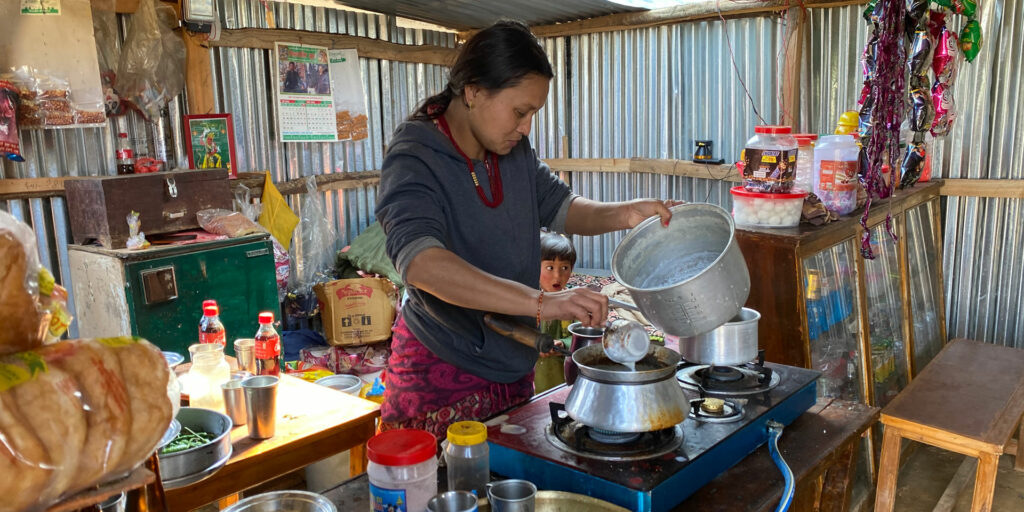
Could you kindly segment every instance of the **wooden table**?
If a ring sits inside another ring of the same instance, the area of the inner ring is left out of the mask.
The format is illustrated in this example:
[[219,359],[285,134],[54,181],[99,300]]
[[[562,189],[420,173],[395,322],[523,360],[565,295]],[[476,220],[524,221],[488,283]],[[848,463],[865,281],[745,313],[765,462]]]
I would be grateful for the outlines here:
[[[885,426],[875,505],[875,511],[891,511],[894,505],[901,439],[910,439],[958,453],[978,458],[972,506],[972,511],[987,511],[991,509],[999,456],[1009,450],[1011,436],[1024,415],[1024,350],[1016,349],[975,341],[959,339],[950,342],[912,382],[882,411],[881,420]],[[1018,443],[1014,449],[1017,469],[1024,469],[1024,443]],[[1020,432],[1024,436],[1024,424]]]
[[[878,419],[879,408],[857,403],[826,399],[822,399],[785,429],[779,441],[780,452],[792,470],[796,481],[796,493],[790,510],[844,511],[848,509],[860,436]],[[766,444],[700,489],[675,509],[679,511],[770,511],[775,509],[784,489],[784,478],[772,460]]]
[[304,467],[319,460],[347,450],[351,450],[350,472],[357,474],[365,471],[366,463],[365,443],[375,434],[375,421],[379,414],[379,405],[323,386],[316,385],[288,375],[282,375],[277,394],[277,423],[274,437],[261,441],[248,438],[248,426],[235,427],[231,433],[233,452],[227,464],[209,478],[192,485],[165,491],[168,510],[176,511],[193,509],[225,497],[229,497],[264,482]]

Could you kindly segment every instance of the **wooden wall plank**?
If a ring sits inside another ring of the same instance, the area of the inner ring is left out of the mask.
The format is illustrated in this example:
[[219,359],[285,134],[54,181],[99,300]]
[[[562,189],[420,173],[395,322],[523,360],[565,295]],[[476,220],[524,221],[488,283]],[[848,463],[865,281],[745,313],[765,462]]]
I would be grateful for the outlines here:
[[243,29],[224,30],[218,40],[209,42],[210,46],[273,49],[275,42],[287,42],[320,46],[335,49],[356,49],[360,57],[372,58],[395,61],[431,64],[449,66],[454,62],[458,50],[434,45],[410,45],[394,43],[365,37],[294,30],[247,28]]
[[1024,180],[990,179],[944,179],[940,194],[946,196],[986,197],[993,198],[1014,198],[1019,199],[1024,198]]

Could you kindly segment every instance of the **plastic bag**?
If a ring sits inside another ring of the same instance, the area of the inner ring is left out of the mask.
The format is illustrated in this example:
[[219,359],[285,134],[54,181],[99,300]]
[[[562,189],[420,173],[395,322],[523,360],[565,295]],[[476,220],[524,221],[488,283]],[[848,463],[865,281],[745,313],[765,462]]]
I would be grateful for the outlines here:
[[334,280],[333,270],[334,264],[336,232],[328,219],[321,200],[322,194],[316,187],[315,176],[309,176],[306,180],[307,192],[305,196],[299,226],[301,237],[301,244],[294,248],[296,265],[295,281],[292,291],[299,295],[309,295],[314,285]]
[[[161,109],[184,89],[184,74],[185,52],[183,40],[174,33],[164,19],[177,19],[172,8],[162,3],[158,9],[155,0],[142,0],[132,18],[130,31],[122,48],[116,74],[116,88],[122,97],[130,99],[152,118],[159,117]],[[157,14],[161,11],[169,11],[169,16]]]
[[241,184],[237,184],[234,193],[233,207],[237,211],[242,213],[247,218],[256,222],[262,212],[262,204],[258,202],[254,204],[251,198],[251,192],[249,188]]
[[6,212],[0,211],[0,327],[0,355],[32,349],[41,345],[48,321],[39,303],[39,278],[41,266],[39,262],[33,230]]
[[129,249],[143,249],[147,248],[151,245],[145,238],[145,234],[141,230],[141,223],[138,212],[132,211],[125,217],[129,226],[129,233],[130,235],[126,243],[126,247]]
[[149,457],[172,421],[174,406],[169,393],[171,373],[159,349],[140,338],[122,337],[105,339],[67,341],[37,349],[0,357],[0,366],[3,370],[0,391],[0,460],[0,491],[5,498],[0,503],[0,510],[43,510],[61,498],[103,482],[121,478]]
[[197,212],[196,216],[201,227],[208,232],[233,238],[244,236],[256,233],[265,233],[264,229],[241,213],[222,209],[205,209]]

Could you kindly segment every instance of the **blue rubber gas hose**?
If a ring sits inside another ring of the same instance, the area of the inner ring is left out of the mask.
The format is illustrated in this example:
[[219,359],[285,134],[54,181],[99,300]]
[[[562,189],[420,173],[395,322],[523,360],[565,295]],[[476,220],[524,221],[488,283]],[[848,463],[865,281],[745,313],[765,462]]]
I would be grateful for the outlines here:
[[782,497],[775,512],[786,512],[789,508],[792,502],[795,492],[795,483],[793,473],[788,465],[782,457],[778,447],[778,440],[782,433],[784,426],[780,423],[773,421],[769,421],[767,425],[769,432],[769,448],[771,456],[773,460],[783,474],[785,482],[785,488]]

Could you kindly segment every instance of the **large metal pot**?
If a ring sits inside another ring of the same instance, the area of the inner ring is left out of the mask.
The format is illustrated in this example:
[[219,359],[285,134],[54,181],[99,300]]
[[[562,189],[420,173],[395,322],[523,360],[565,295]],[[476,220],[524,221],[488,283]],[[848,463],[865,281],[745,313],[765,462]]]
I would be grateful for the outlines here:
[[668,334],[687,337],[703,334],[727,322],[740,311],[749,294],[750,282],[747,266],[735,240],[733,220],[728,212],[716,205],[691,203],[671,207],[673,217],[668,227],[662,226],[658,217],[649,218],[635,227],[615,249],[611,264],[615,279],[628,289],[636,304],[651,323]]
[[738,365],[749,362],[757,358],[758,350],[758,323],[761,315],[755,310],[748,308],[742,308],[739,314],[724,324],[707,333],[692,337],[680,337],[679,342],[679,351],[682,358],[689,362],[722,366]]
[[565,410],[573,419],[591,427],[616,432],[650,432],[675,426],[685,420],[688,403],[679,384],[674,377],[680,358],[678,353],[660,346],[650,346],[646,357],[636,364],[636,371],[631,371],[624,366],[608,359],[601,345],[590,345],[573,352],[572,358],[579,369],[579,376],[566,399]]

